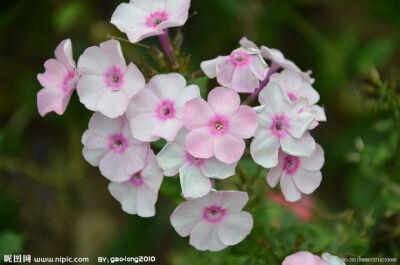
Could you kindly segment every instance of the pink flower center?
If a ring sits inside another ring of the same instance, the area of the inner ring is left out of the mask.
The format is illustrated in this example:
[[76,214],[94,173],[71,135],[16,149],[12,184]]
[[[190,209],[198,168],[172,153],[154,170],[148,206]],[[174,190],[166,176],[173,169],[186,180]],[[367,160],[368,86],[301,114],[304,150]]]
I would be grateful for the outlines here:
[[287,94],[290,99],[290,100],[294,102],[298,100],[298,98],[294,93],[288,92]]
[[283,168],[286,173],[292,175],[290,174],[295,174],[299,168],[300,164],[300,160],[299,157],[292,156],[290,155],[286,155],[284,159]]
[[128,147],[129,146],[128,141],[121,133],[117,133],[112,135],[109,137],[109,149],[116,153],[123,154],[125,151]]
[[70,71],[64,78],[62,84],[62,90],[64,93],[68,93],[73,87],[73,82],[72,82],[77,73],[76,71]]
[[120,68],[113,66],[113,67],[109,69],[105,75],[105,81],[107,85],[110,89],[114,91],[118,91],[121,87],[123,83],[124,79],[124,76]]
[[229,120],[223,116],[221,115],[215,115],[209,122],[208,127],[210,131],[213,135],[222,135],[228,132],[230,127]]
[[289,122],[287,118],[283,115],[278,115],[280,116],[275,116],[274,118],[271,126],[270,129],[274,135],[280,139],[287,135],[287,131],[289,127]]
[[157,26],[168,19],[168,14],[162,11],[158,11],[151,14],[150,15],[146,20],[146,26],[153,28],[157,28]]
[[186,153],[186,160],[188,163],[197,167],[201,167],[205,163],[205,159],[199,158],[197,158],[193,156],[187,152]]
[[246,52],[242,51],[234,51],[229,57],[230,62],[236,67],[243,66],[247,65],[249,63],[250,59],[250,57]]
[[176,110],[175,112],[174,102],[170,100],[163,100],[156,108],[156,114],[158,118],[158,119],[163,120],[174,119]]
[[216,205],[212,205],[212,206],[205,207],[203,210],[203,219],[210,223],[218,223],[222,221],[225,216],[227,212],[227,210],[222,208],[222,207]]
[[139,172],[132,175],[129,181],[130,181],[131,184],[137,187],[141,187],[144,183],[143,177],[142,175],[142,171],[139,171]]

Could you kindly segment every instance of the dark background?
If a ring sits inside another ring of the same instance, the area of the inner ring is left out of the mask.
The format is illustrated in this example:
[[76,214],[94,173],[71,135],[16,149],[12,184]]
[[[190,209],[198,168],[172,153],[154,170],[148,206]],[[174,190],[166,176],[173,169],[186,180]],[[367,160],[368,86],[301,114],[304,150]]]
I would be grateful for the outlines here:
[[[322,186],[311,196],[317,206],[313,211],[314,217],[310,223],[300,223],[291,212],[267,201],[266,196],[271,191],[264,179],[265,170],[257,177],[260,184],[256,194],[265,200],[249,210],[253,215],[256,223],[252,235],[242,243],[217,254],[197,252],[173,230],[168,219],[179,199],[180,185],[175,179],[166,179],[162,187],[155,217],[147,219],[127,215],[107,192],[107,180],[101,176],[97,168],[92,168],[82,158],[80,138],[87,126],[91,113],[82,106],[75,94],[64,116],[59,117],[53,113],[42,119],[36,111],[36,94],[40,88],[35,75],[44,71],[43,62],[52,57],[55,48],[62,39],[72,38],[75,61],[86,48],[107,40],[109,35],[125,37],[108,22],[119,1],[81,0],[2,0],[0,7],[0,254],[23,253],[38,256],[89,256],[94,261],[100,256],[122,256],[155,255],[159,264],[263,264],[267,260],[278,265],[285,255],[305,248],[319,254],[326,250],[340,256],[387,257],[399,257],[400,233],[400,117],[400,90],[398,85],[400,50],[400,0],[192,0],[191,16],[182,30],[184,37],[180,58],[191,55],[186,73],[198,70],[200,61],[228,54],[237,47],[240,37],[246,36],[258,44],[278,48],[304,70],[312,69],[316,82],[314,86],[321,94],[320,104],[326,108],[328,120],[312,133],[325,150],[326,156]],[[142,64],[146,60],[157,69],[156,61],[150,59],[145,48],[123,42],[123,49],[127,60]],[[156,37],[143,41],[148,45],[158,45]],[[250,173],[256,166],[248,162],[245,166]],[[264,244],[263,238],[269,238],[269,243]],[[259,235],[261,239],[252,240]]]

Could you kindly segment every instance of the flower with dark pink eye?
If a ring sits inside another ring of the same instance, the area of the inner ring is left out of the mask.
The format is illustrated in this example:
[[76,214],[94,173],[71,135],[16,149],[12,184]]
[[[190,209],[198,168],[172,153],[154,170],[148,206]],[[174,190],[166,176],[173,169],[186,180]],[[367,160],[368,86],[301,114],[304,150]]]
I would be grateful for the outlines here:
[[111,135],[109,138],[109,149],[116,153],[124,153],[125,151],[129,146],[128,141],[124,136],[122,133],[118,133]]
[[125,116],[123,116],[113,119],[106,117],[97,111],[90,120],[89,124],[89,128],[82,137],[82,143],[84,144],[83,153],[86,160],[93,166],[98,166],[102,175],[110,180],[118,183],[127,181],[136,173],[143,169],[149,149],[149,143],[140,142],[133,138],[130,133],[130,125]]
[[156,107],[156,111],[157,117],[158,119],[163,120],[173,119],[175,114],[175,109],[174,102],[168,99],[163,101]]
[[279,138],[283,138],[286,134],[287,136],[287,131],[289,128],[289,123],[288,118],[287,118],[283,115],[278,115],[273,118],[272,124],[270,128],[275,136]]
[[208,222],[211,223],[218,223],[222,221],[226,214],[226,209],[216,205],[212,205],[212,206],[205,207],[203,210],[203,219]]
[[229,123],[229,119],[228,119],[222,115],[216,115],[210,120],[209,124],[209,128],[210,132],[214,135],[222,135],[228,132],[229,132],[229,128],[230,124]]
[[140,171],[136,173],[132,175],[132,176],[129,181],[130,181],[130,183],[136,187],[141,187],[144,183],[142,173],[142,171]]
[[184,202],[177,207],[171,216],[171,223],[179,235],[185,237],[190,235],[190,244],[199,250],[205,250],[218,251],[230,246],[237,244],[245,238],[251,231],[253,224],[253,218],[248,212],[242,211],[248,200],[248,196],[246,192],[228,191],[219,191],[211,190],[209,194],[203,197],[195,199],[191,199]]
[[284,159],[283,166],[285,172],[290,175],[296,173],[300,165],[300,158],[295,156],[287,155],[286,155]]
[[107,85],[111,90],[118,91],[121,87],[123,85],[124,79],[124,75],[120,69],[116,66],[112,66],[107,72],[104,77],[105,77],[105,81]]
[[155,215],[155,206],[158,196],[158,192],[163,179],[163,174],[156,161],[153,151],[149,150],[145,167],[138,172],[131,175],[129,179],[123,182],[111,182],[108,187],[111,194],[116,200],[120,202],[123,211],[129,214],[136,214],[142,217],[150,217]]
[[190,0],[148,0],[134,1],[134,0],[127,3],[122,3],[117,7],[112,16],[111,21],[119,30],[127,34],[127,36],[130,42],[135,43],[152,36],[156,36],[164,34],[164,31],[171,27],[178,27],[184,25],[188,17],[190,4]]
[[72,56],[72,45],[71,40],[68,39],[61,42],[55,50],[55,59],[47,60],[44,65],[45,67],[45,73],[38,74],[37,78],[43,88],[37,93],[37,100],[38,110],[41,116],[44,116],[50,112],[54,112],[61,116],[65,111],[72,95],[75,90],[78,79],[80,75],[76,68],[75,62]]
[[247,139],[253,136],[258,126],[256,112],[248,106],[240,105],[240,97],[233,89],[221,87],[216,87],[209,93],[207,102],[201,98],[197,98],[187,102],[184,108],[182,118],[184,124],[190,131],[185,140],[186,150],[193,156],[206,159],[214,156],[220,161],[227,164],[231,164],[237,162],[243,154],[245,147],[245,141],[242,139]]
[[259,100],[262,106],[263,106],[258,113],[259,119],[259,128],[255,135],[254,139],[251,144],[250,149],[252,157],[256,163],[266,168],[275,167],[278,163],[278,151],[280,147],[288,154],[295,156],[308,156],[312,154],[315,149],[316,144],[310,133],[307,130],[310,124],[312,123],[316,116],[313,112],[303,108],[307,105],[306,99],[301,99],[293,103],[281,88],[279,84],[275,82],[271,82],[259,93]]
[[232,53],[229,57],[230,62],[236,67],[240,66],[244,66],[250,63],[250,56],[247,52],[239,50],[232,52]]
[[150,27],[151,28],[157,28],[159,24],[160,24],[165,21],[168,20],[169,15],[165,12],[159,11],[153,13],[148,16],[146,22],[146,26]]
[[301,193],[310,194],[318,188],[322,179],[321,169],[324,163],[324,153],[321,146],[317,145],[315,151],[308,157],[301,157],[290,155],[280,150],[279,153],[279,160],[278,165],[270,169],[267,175],[267,182],[271,187],[275,187],[280,182],[282,192],[286,200],[292,202],[297,201],[301,199]]

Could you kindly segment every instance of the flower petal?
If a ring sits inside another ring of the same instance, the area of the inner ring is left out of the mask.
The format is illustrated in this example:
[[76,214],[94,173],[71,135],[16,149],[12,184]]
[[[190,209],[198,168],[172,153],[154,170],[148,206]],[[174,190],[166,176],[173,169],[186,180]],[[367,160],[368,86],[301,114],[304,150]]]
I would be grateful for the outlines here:
[[189,235],[195,226],[199,223],[202,218],[202,212],[195,200],[190,200],[180,204],[174,211],[171,216],[170,219],[172,225],[176,231],[180,236],[185,237]]
[[179,168],[185,163],[185,156],[186,154],[185,147],[177,144],[175,143],[169,143],[164,146],[164,147],[157,155],[157,159],[158,163],[163,170],[165,175],[168,176],[174,176],[179,172]]
[[227,191],[217,192],[213,191],[209,194],[211,194],[218,198],[213,202],[218,203],[220,203],[222,207],[229,210],[229,212],[234,213],[241,212],[244,207],[247,203],[249,199],[248,195],[246,192],[234,191]]
[[237,163],[228,164],[220,162],[220,161],[213,157],[208,159],[207,159],[201,169],[206,176],[210,178],[223,179],[225,179],[229,177],[234,175],[237,164]]
[[152,193],[157,194],[160,188],[161,184],[163,180],[163,173],[157,162],[154,152],[151,149],[148,153],[148,160],[147,164],[141,172],[142,177],[145,185]]
[[157,95],[163,100],[168,99],[173,101],[181,96],[184,92],[186,88],[186,81],[184,77],[180,74],[176,73],[171,73],[169,74],[162,74],[154,76],[149,82],[149,86],[153,91]]
[[220,57],[220,59],[217,65],[217,79],[218,83],[224,86],[229,87],[230,87],[232,82],[234,71],[235,73],[235,66],[232,64],[227,56],[222,56],[224,57]]
[[314,151],[316,147],[316,145],[315,141],[308,131],[306,131],[300,139],[295,138],[290,135],[287,135],[280,140],[281,145],[284,152],[294,156],[310,156]]
[[286,111],[291,109],[291,104],[290,100],[287,95],[283,93],[283,91],[278,83],[274,82],[269,82],[267,86],[260,92],[259,97],[259,102],[264,105],[268,105],[276,115],[281,115],[285,113]]
[[128,100],[125,94],[120,91],[118,91],[106,90],[100,98],[98,102],[97,107],[98,111],[110,118],[116,118],[124,114],[128,107]]
[[276,167],[271,168],[267,175],[266,180],[267,178],[267,183],[268,183],[270,187],[275,187],[279,181],[283,172],[282,167],[282,166],[278,164]]
[[316,190],[319,187],[322,180],[322,176],[321,171],[311,171],[299,169],[293,177],[293,180],[296,186],[302,193],[306,194],[310,194]]
[[55,55],[56,59],[60,62],[66,67],[68,71],[73,71],[76,67],[75,61],[73,59],[72,48],[72,44],[70,39],[66,39],[61,42],[58,46],[55,51]]
[[264,130],[259,130],[256,134],[251,144],[250,149],[251,155],[255,162],[263,167],[268,168],[275,167],[278,163],[278,151],[280,146],[277,138],[269,133],[268,131]]
[[208,102],[211,108],[215,114],[222,115],[226,117],[230,117],[235,114],[238,110],[240,105],[240,98],[238,94],[233,90],[228,88],[220,87],[215,87],[208,95]]
[[192,231],[190,237],[190,245],[194,246],[196,249],[201,250],[219,251],[227,247],[227,246],[222,243],[218,237],[218,230],[216,225],[202,221],[195,226]]
[[186,163],[179,169],[180,177],[180,181],[182,189],[182,192],[185,198],[197,198],[202,197],[206,195],[210,192],[211,188],[211,182],[209,178],[205,177],[201,170],[197,167],[189,164],[190,163]]
[[282,174],[280,183],[282,192],[286,200],[290,202],[294,202],[300,200],[301,196],[301,194],[299,190],[297,189],[291,176],[290,176],[286,174]]
[[43,117],[50,112],[54,112],[53,111],[59,115],[62,115],[65,111],[67,107],[69,101],[72,95],[72,91],[66,94],[62,93],[62,91],[57,88],[44,88],[38,92],[37,97],[37,102],[38,110],[41,116]]
[[58,61],[54,59],[50,59],[45,62],[44,66],[46,71],[42,74],[38,74],[37,78],[40,83],[43,87],[50,87],[57,88],[61,90],[62,88],[62,83],[64,79],[67,75],[68,74],[67,70],[63,64]]
[[315,118],[315,114],[314,114],[310,112],[302,112],[290,118],[288,131],[293,137],[297,138],[301,138],[304,133]]
[[115,153],[111,151],[109,151],[102,157],[99,163],[99,168],[102,175],[111,181],[116,182],[122,182],[127,181],[130,177],[130,176],[126,174],[125,169],[124,161],[121,155]]
[[117,119],[111,119],[105,116],[98,112],[97,112],[92,115],[88,125],[89,129],[96,133],[97,134],[103,136],[104,138],[108,138],[109,136],[122,130],[123,124],[124,121],[122,117]]
[[153,113],[143,113],[145,114],[140,114],[130,120],[131,128],[133,137],[139,140],[140,141],[147,142],[157,141],[160,138],[154,135],[153,134],[154,128],[157,126],[158,120],[154,115]]
[[196,85],[188,85],[183,92],[176,101],[175,103],[176,113],[175,117],[181,118],[183,109],[188,101],[193,99],[195,98],[199,98],[201,97],[199,87]]
[[137,212],[137,201],[138,193],[137,188],[132,185],[129,185],[129,182],[120,183],[112,182],[108,185],[109,193],[117,200],[120,202],[123,211],[129,214],[136,214]]
[[151,191],[144,185],[137,189],[137,214],[142,217],[151,217],[155,215],[155,204],[157,200],[158,194]]
[[85,105],[86,108],[93,111],[97,111],[97,106],[98,102],[108,88],[107,87],[103,77],[96,75],[84,75],[79,78],[77,85],[77,91],[79,98],[80,102]]
[[178,119],[175,118],[167,120],[158,122],[153,131],[153,135],[156,136],[161,137],[165,139],[170,142],[174,140],[176,136],[179,131],[183,126],[183,122]]
[[218,236],[221,241],[224,245],[235,245],[242,241],[250,232],[253,226],[253,217],[247,212],[241,212],[237,213],[230,213],[225,217],[221,223],[218,228]]
[[106,53],[99,47],[94,46],[86,49],[80,57],[78,61],[78,70],[82,75],[91,74],[98,75],[102,75],[106,73],[112,65],[112,63]]
[[246,139],[252,137],[255,133],[257,129],[258,125],[258,118],[256,113],[251,107],[242,105],[244,106],[240,106],[238,111],[234,114],[230,120],[230,130],[232,134],[240,138],[244,138]]
[[211,79],[216,78],[217,74],[217,64],[218,64],[220,60],[220,56],[216,58],[211,60],[208,60],[201,62],[200,67],[207,77]]
[[189,132],[186,138],[185,143],[186,150],[193,156],[199,158],[209,158],[213,156],[214,155],[213,144],[213,138],[207,127],[202,127],[196,129]]
[[183,110],[182,117],[183,122],[186,128],[190,129],[194,129],[200,127],[207,126],[209,122],[213,115],[213,113],[211,109],[205,100],[201,98],[196,98],[187,102]]
[[126,68],[126,64],[122,51],[119,41],[112,39],[111,40],[104,42],[100,44],[100,49],[105,53],[112,64],[113,66],[117,66],[123,72],[125,72]]
[[324,164],[325,160],[324,155],[324,151],[320,145],[318,144],[316,144],[316,148],[312,155],[308,157],[301,157],[301,167],[305,169],[305,170],[316,171],[321,169]]
[[137,67],[137,66],[132,63],[131,62],[128,66],[124,75],[124,82],[123,86],[121,90],[124,91],[125,94],[128,99],[130,99],[134,96],[145,87],[145,81],[144,77]]
[[235,70],[233,75],[231,87],[236,91],[239,93],[253,93],[260,83],[260,81],[253,73],[250,69],[249,67],[243,66],[241,67],[236,67],[236,70]]
[[226,134],[224,135],[218,136],[214,138],[214,153],[216,158],[221,162],[229,164],[237,162],[242,156],[244,152],[246,145],[243,139],[240,139],[230,134]]

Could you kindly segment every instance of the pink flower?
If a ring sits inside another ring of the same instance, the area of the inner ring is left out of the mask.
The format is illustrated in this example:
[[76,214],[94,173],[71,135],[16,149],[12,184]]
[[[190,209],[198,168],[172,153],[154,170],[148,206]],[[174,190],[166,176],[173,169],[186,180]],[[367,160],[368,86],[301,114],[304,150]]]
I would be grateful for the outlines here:
[[280,73],[273,74],[270,78],[270,82],[277,82],[290,99],[293,102],[297,102],[299,99],[304,98],[308,100],[308,105],[300,111],[306,111],[313,112],[316,116],[314,121],[310,124],[309,129],[313,129],[322,121],[327,121],[324,109],[316,104],[319,101],[320,97],[317,91],[312,87],[311,83],[305,81],[296,71],[286,69]]
[[253,93],[260,85],[260,81],[264,80],[268,71],[268,67],[267,65],[261,56],[260,51],[252,48],[240,48],[235,50],[228,56],[220,56],[215,59],[202,62],[201,64],[201,68],[206,75],[210,78],[217,78],[218,83],[223,86],[231,88],[240,93]]
[[315,117],[315,114],[305,111],[299,112],[307,105],[307,101],[303,99],[296,102],[292,103],[289,98],[282,90],[278,84],[274,82],[270,82],[265,89],[262,90],[259,96],[259,101],[264,106],[259,113],[259,127],[251,144],[250,149],[252,157],[256,163],[266,168],[275,167],[278,163],[278,153],[279,147],[282,147],[283,151],[294,156],[309,156],[315,151],[315,142],[307,130],[308,127]]
[[153,151],[150,151],[147,159],[146,166],[138,172],[131,175],[129,180],[121,183],[111,182],[108,187],[111,194],[115,199],[119,201],[123,210],[124,211],[129,214],[136,214],[142,217],[150,217],[155,215],[155,204],[157,200],[159,188],[160,188],[163,178],[163,174],[156,161]]
[[83,153],[86,160],[93,166],[98,166],[103,176],[112,181],[117,182],[123,182],[129,180],[132,175],[142,170],[145,165],[146,156],[149,150],[149,144],[140,142],[132,138],[130,131],[130,124],[124,116],[114,119],[108,118],[99,113],[95,113],[92,117],[89,123],[89,129],[82,135],[82,143],[84,144]]
[[240,96],[233,90],[228,88],[218,87],[210,92],[208,96],[208,104],[203,98],[197,98],[190,101],[186,104],[183,113],[183,120],[184,124],[190,131],[185,140],[186,150],[193,156],[199,158],[210,158],[214,156],[220,161],[224,163],[231,164],[237,162],[243,154],[245,147],[245,139],[252,137],[257,129],[257,115],[255,111],[248,106],[240,105]]
[[207,196],[196,199],[190,199],[178,206],[172,214],[170,219],[173,226],[179,235],[183,237],[190,236],[190,244],[199,250],[219,251],[229,246],[237,244],[245,238],[251,231],[253,224],[253,218],[249,213],[242,210],[248,201],[248,196],[246,192],[230,191],[218,191],[212,190]]
[[79,59],[78,64],[78,69],[81,75],[77,85],[77,91],[81,102],[90,110],[97,111],[110,118],[115,118],[121,116],[126,111],[129,100],[141,90],[145,85],[145,81],[143,76],[136,66],[131,62],[127,67],[119,42],[115,40],[111,40],[100,44],[100,47],[91,47],[87,49]]
[[185,198],[196,198],[206,196],[210,191],[212,186],[210,178],[225,179],[235,174],[236,163],[228,164],[223,163],[214,158],[205,159],[201,158],[195,158],[186,151],[185,146],[185,140],[188,132],[186,129],[182,129],[178,134],[174,142],[168,143],[157,156],[158,163],[163,170],[165,176],[174,176],[179,173],[182,191]]
[[324,261],[319,257],[307,251],[301,251],[286,257],[282,263],[282,265],[330,265]]
[[286,200],[292,202],[300,200],[301,196],[301,193],[310,194],[318,188],[322,179],[321,169],[324,163],[324,152],[321,146],[317,144],[314,153],[308,157],[301,157],[289,155],[281,151],[280,152],[278,165],[270,170],[267,175],[267,182],[271,187],[275,187],[280,180],[281,189]]
[[60,115],[64,113],[70,100],[71,96],[75,89],[79,74],[76,70],[75,60],[73,60],[71,39],[68,39],[61,42],[55,51],[55,59],[51,59],[45,62],[45,73],[37,75],[37,77],[40,83],[44,88],[38,92],[37,97],[38,110],[41,116],[44,116],[48,113],[53,111]]
[[259,50],[263,58],[269,61],[271,65],[271,69],[274,69],[274,72],[281,68],[291,70],[298,73],[304,80],[312,84],[315,80],[310,77],[310,71],[306,73],[302,71],[295,63],[285,58],[282,52],[277,49],[269,48],[262,45],[260,49],[256,44],[244,37],[240,41],[240,45],[245,48]]
[[314,201],[311,196],[304,196],[297,202],[288,202],[280,192],[273,192],[268,194],[268,196],[269,200],[276,204],[283,206],[295,214],[300,220],[300,221],[307,222],[311,221],[313,217]]
[[141,141],[149,142],[157,140],[161,137],[169,141],[173,141],[179,130],[183,127],[182,116],[183,108],[186,102],[194,98],[200,97],[199,87],[195,85],[187,86],[186,81],[182,75],[175,73],[171,74],[164,74],[153,77],[143,90],[131,100],[127,113],[127,118],[136,126],[132,126],[132,133],[134,137]]
[[188,13],[190,5],[190,0],[131,0],[129,4],[123,3],[119,5],[112,16],[111,21],[119,30],[127,34],[129,40],[134,43],[138,42],[145,38],[164,34],[164,30],[171,27],[178,27],[184,25],[188,17]]

